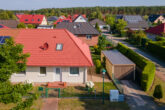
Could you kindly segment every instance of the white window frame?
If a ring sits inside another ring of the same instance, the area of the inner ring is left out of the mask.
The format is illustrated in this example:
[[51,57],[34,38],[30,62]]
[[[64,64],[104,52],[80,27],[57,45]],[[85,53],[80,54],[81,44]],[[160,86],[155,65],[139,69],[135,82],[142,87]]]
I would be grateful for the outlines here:
[[[63,49],[63,44],[61,43],[57,43],[56,46],[56,50],[58,51],[62,51]],[[59,45],[61,45],[61,49],[57,49],[58,44]]]
[[46,68],[46,73],[45,74],[41,74],[41,67],[39,67],[39,76],[43,77],[47,75],[47,68],[45,67],[43,68]]
[[[69,76],[79,76],[80,75],[80,71],[79,67],[70,67],[69,70]],[[77,74],[71,74],[71,68],[78,68],[79,73]]]

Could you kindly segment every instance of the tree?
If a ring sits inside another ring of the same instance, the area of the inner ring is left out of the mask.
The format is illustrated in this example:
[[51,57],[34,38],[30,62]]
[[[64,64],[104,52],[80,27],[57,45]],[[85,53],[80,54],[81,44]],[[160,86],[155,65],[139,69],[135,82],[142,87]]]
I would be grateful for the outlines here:
[[19,44],[15,44],[15,43],[11,37],[10,39],[6,39],[6,43],[2,45],[0,45],[0,77],[1,75],[0,80],[0,82],[4,82],[8,81],[10,77],[13,73],[17,73],[25,70],[26,69],[26,65],[27,59],[29,56],[29,54],[23,54],[23,45]]
[[95,28],[99,33],[101,33],[101,30],[97,22],[96,21]]
[[30,29],[34,28],[34,25],[30,24],[29,24],[26,26]]
[[159,83],[159,85],[156,85],[153,96],[158,99],[160,100],[163,96],[163,92],[162,87]]
[[124,30],[127,24],[127,22],[122,19],[118,19],[116,26],[117,31],[121,36],[121,31]]
[[17,26],[17,28],[26,28],[26,27],[24,23],[19,23]]
[[106,15],[106,16],[105,20],[108,25],[110,25],[111,32],[112,31],[116,30],[115,29],[115,19],[116,21],[115,16],[109,15],[110,14]]

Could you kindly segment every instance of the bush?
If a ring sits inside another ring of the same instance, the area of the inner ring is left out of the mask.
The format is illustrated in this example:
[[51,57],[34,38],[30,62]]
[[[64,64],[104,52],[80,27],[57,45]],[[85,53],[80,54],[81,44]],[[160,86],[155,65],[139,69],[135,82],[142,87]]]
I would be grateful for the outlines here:
[[165,37],[162,37],[156,36],[155,40],[156,38],[156,41],[165,41]]
[[22,96],[26,95],[31,89],[32,91],[32,85],[30,84],[24,84],[26,85],[20,84],[13,85],[9,82],[2,82],[4,83],[0,83],[0,89],[1,87],[0,92],[0,102],[2,102],[6,104],[9,103],[16,103],[22,100]]
[[141,56],[132,50],[130,49],[126,46],[121,43],[119,43],[117,47],[117,49],[131,60],[142,70],[141,81],[141,88],[142,86],[143,90],[148,91],[150,88],[153,82],[155,75],[155,64],[154,64],[150,61]]
[[156,85],[153,96],[158,99],[160,100],[163,96],[163,92],[162,87],[159,83],[159,85]]
[[165,52],[165,41],[149,41],[147,47],[148,50],[153,54],[165,61],[165,56],[164,58]]
[[18,103],[16,107],[12,108],[12,110],[25,110],[26,108],[30,110],[30,108],[33,104],[34,100],[35,100],[40,96],[37,94],[32,94],[29,99],[28,97],[25,101]]
[[101,66],[102,68],[101,61],[100,60],[96,60],[95,62],[96,66],[96,73],[100,73],[101,71]]
[[19,23],[17,26],[17,28],[26,28],[26,25],[23,23]]

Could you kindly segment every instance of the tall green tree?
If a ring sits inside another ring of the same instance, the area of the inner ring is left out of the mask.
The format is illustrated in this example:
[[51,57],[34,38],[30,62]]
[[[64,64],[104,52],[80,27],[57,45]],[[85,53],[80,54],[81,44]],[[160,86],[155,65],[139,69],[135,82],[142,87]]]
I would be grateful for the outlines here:
[[97,22],[96,21],[95,28],[96,30],[101,33],[101,30]]
[[109,15],[110,14],[106,15],[105,22],[106,20],[106,22],[110,27],[111,31],[114,31],[115,29],[116,20],[115,22],[116,19],[115,16]]
[[121,34],[121,31],[124,30],[127,25],[127,22],[122,19],[118,19],[116,26],[116,28],[117,32]]
[[24,54],[23,51],[23,45],[19,44],[15,44],[14,40],[11,37],[10,39],[6,39],[4,44],[2,45],[0,45],[0,82],[4,82],[8,81],[11,76],[13,73],[17,73],[25,70],[26,69],[26,65],[27,59],[29,56],[29,54]]

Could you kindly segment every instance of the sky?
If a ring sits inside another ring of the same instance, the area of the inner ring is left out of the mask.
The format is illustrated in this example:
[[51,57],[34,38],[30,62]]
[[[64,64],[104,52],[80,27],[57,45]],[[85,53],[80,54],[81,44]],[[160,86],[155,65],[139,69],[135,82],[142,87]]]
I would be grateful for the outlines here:
[[165,6],[165,0],[0,0],[0,9],[15,10],[32,10],[44,8],[57,8],[74,7],[79,7],[102,6]]

